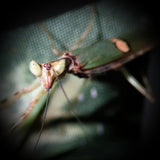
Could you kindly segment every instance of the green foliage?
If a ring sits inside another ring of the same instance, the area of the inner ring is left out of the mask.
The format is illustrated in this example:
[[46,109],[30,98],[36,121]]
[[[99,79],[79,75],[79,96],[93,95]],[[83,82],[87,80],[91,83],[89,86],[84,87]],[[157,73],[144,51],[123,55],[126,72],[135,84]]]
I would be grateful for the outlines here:
[[[67,95],[73,104],[71,109],[60,87],[55,83],[52,89],[51,93],[48,114],[47,113],[46,125],[36,152],[32,154],[31,153],[39,133],[41,119],[36,117],[42,112],[45,103],[46,95],[38,102],[33,111],[23,124],[13,135],[14,142],[16,145],[15,150],[21,145],[22,155],[26,153],[37,158],[41,159],[59,155],[67,152],[79,147],[85,148],[88,152],[89,159],[92,159],[96,153],[92,153],[92,147],[88,145],[91,143],[98,153],[102,150],[108,158],[124,156],[128,146],[129,138],[122,134],[126,134],[125,129],[127,121],[131,126],[134,124],[139,125],[139,118],[137,123],[132,121],[132,114],[126,116],[123,111],[125,103],[125,90],[120,83],[117,85],[114,80],[108,81],[104,77],[95,79],[81,79],[72,75],[66,75],[62,83]],[[86,68],[95,67],[102,64],[107,63],[116,58],[121,57],[122,52],[118,51],[112,43],[105,39],[113,37],[117,37],[121,35],[128,40],[132,40],[134,47],[139,46],[142,41],[133,41],[138,39],[131,35],[127,38],[128,33],[133,33],[138,30],[150,25],[148,21],[141,21],[147,16],[141,15],[135,15],[130,11],[126,10],[123,6],[112,5],[105,2],[101,2],[97,4],[98,16],[96,16],[92,30],[77,50],[73,51],[84,64],[87,63]],[[52,60],[58,57],[53,55],[51,49],[49,40],[45,33],[39,28],[37,24],[33,24],[13,31],[7,32],[4,37],[5,44],[2,49],[2,59],[0,60],[1,78],[0,83],[5,85],[1,86],[2,98],[13,92],[30,84],[34,78],[29,71],[28,66],[29,62],[33,59],[40,63]],[[90,18],[91,9],[90,5],[83,8],[71,11],[57,17],[53,17],[42,23],[49,31],[53,35],[55,47],[60,50],[67,50],[75,41],[86,28]],[[5,123],[10,126],[18,115],[22,113],[38,90],[32,93],[25,95],[12,106],[1,113],[2,117],[8,117]],[[70,111],[70,109],[82,120],[83,124],[81,125]],[[122,102],[119,104],[119,96]],[[136,116],[139,117],[139,109]],[[121,86],[123,88],[121,93],[120,90]],[[99,110],[102,114],[97,114]],[[104,143],[99,144],[99,140]],[[37,119],[37,123],[33,122]],[[82,154],[78,154],[83,158]],[[119,82],[122,81],[117,78]]]

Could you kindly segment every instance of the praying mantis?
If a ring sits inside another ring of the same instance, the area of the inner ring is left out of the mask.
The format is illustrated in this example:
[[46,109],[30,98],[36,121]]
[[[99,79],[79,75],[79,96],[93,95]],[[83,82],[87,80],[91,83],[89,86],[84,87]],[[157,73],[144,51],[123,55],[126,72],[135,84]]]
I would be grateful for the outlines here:
[[[43,25],[39,24],[41,32],[47,35],[47,39],[49,39],[52,52],[60,57],[58,59],[44,63],[39,64],[34,60],[30,62],[30,69],[33,74],[40,79],[40,84],[37,80],[32,84],[27,87],[20,90],[16,92],[12,95],[6,99],[2,101],[4,107],[9,106],[22,96],[24,94],[31,92],[38,87],[42,82],[43,87],[40,91],[29,104],[24,113],[21,114],[21,115],[12,127],[12,131],[13,130],[20,126],[27,120],[30,115],[32,110],[47,91],[54,85],[55,81],[58,81],[66,75],[66,74],[71,73],[79,77],[84,78],[92,78],[92,75],[102,73],[112,69],[116,69],[128,62],[136,58],[137,57],[142,55],[148,51],[152,50],[157,44],[157,40],[154,41],[154,36],[150,35],[146,38],[141,36],[146,35],[149,33],[138,32],[138,35],[134,34],[129,35],[127,32],[126,36],[131,37],[131,40],[125,36],[124,36],[126,40],[123,40],[123,36],[120,38],[115,36],[99,42],[93,43],[94,45],[83,48],[77,49],[83,40],[89,35],[93,28],[93,23],[95,23],[95,19],[94,12],[92,12],[91,17],[86,29],[82,33],[77,41],[72,45],[68,51],[62,52],[56,49],[54,43],[54,38],[47,29]],[[106,57],[101,58],[101,56],[105,56],[106,50],[112,50],[113,48],[114,57],[106,62]],[[132,44],[129,42],[135,41],[139,44],[141,42],[145,44],[145,45],[132,51],[134,48],[134,43]],[[98,50],[96,54],[98,55],[99,50],[101,50],[100,56],[95,56],[93,59],[91,53],[96,50]],[[145,96],[152,101],[152,97],[149,93]],[[93,97],[96,96],[96,91],[93,87]],[[122,72],[128,75],[126,70],[122,67]],[[148,37],[151,39],[148,44]],[[147,93],[146,89],[143,93]],[[100,64],[94,64],[98,62]],[[142,37],[143,41],[141,41]],[[116,55],[114,51],[116,51]]]

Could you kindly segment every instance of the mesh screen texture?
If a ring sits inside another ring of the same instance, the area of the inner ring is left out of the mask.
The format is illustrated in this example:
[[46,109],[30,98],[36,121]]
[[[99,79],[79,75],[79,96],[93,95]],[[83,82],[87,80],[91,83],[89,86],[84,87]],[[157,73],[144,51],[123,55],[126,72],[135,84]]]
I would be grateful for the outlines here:
[[[3,34],[3,40],[1,46],[0,70],[1,74],[0,84],[1,94],[1,99],[5,97],[12,92],[24,87],[31,83],[35,77],[31,74],[28,67],[29,63],[32,59],[36,60],[39,63],[50,61],[59,57],[52,53],[51,48],[50,42],[46,34],[41,30],[37,24],[32,24],[27,26],[26,26],[7,32]],[[133,31],[151,24],[147,16],[143,13],[140,14],[132,8],[128,8],[127,6],[118,4],[118,5],[103,1],[96,4],[97,12],[95,13],[95,17],[94,24],[90,32],[85,39],[78,47],[85,47],[90,45],[99,40],[117,36],[124,33]],[[92,5],[87,5],[83,7],[75,10],[70,11],[58,16],[49,18],[42,22],[45,27],[52,35],[54,39],[54,44],[55,48],[61,51],[68,50],[72,45],[80,36],[86,28],[88,26],[91,15],[92,9]]]

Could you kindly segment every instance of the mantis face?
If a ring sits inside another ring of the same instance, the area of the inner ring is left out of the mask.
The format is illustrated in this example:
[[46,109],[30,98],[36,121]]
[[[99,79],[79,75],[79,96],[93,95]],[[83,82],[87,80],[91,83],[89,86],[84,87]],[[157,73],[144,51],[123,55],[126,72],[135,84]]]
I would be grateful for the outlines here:
[[51,61],[47,63],[38,64],[38,63],[34,60],[31,61],[29,66],[30,70],[36,77],[40,79],[41,84],[43,85],[46,90],[47,88],[47,90],[51,88],[55,80],[59,79],[65,75],[65,74],[68,70],[71,63],[70,59],[64,58],[60,59],[59,59],[55,61]]

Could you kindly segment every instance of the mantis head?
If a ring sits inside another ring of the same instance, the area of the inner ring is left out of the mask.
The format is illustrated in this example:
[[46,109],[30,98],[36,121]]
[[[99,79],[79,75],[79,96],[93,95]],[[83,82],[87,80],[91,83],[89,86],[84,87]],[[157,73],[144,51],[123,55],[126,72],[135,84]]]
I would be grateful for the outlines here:
[[40,64],[38,63],[34,60],[31,61],[29,67],[29,68],[33,75],[34,75],[38,78],[39,78],[41,83],[44,87],[44,88],[48,90],[49,89],[51,88],[55,80],[56,80],[62,77],[67,71],[69,67],[66,67],[69,65],[66,65],[66,60],[64,57],[63,59],[55,60],[57,61],[52,61],[45,63]]

